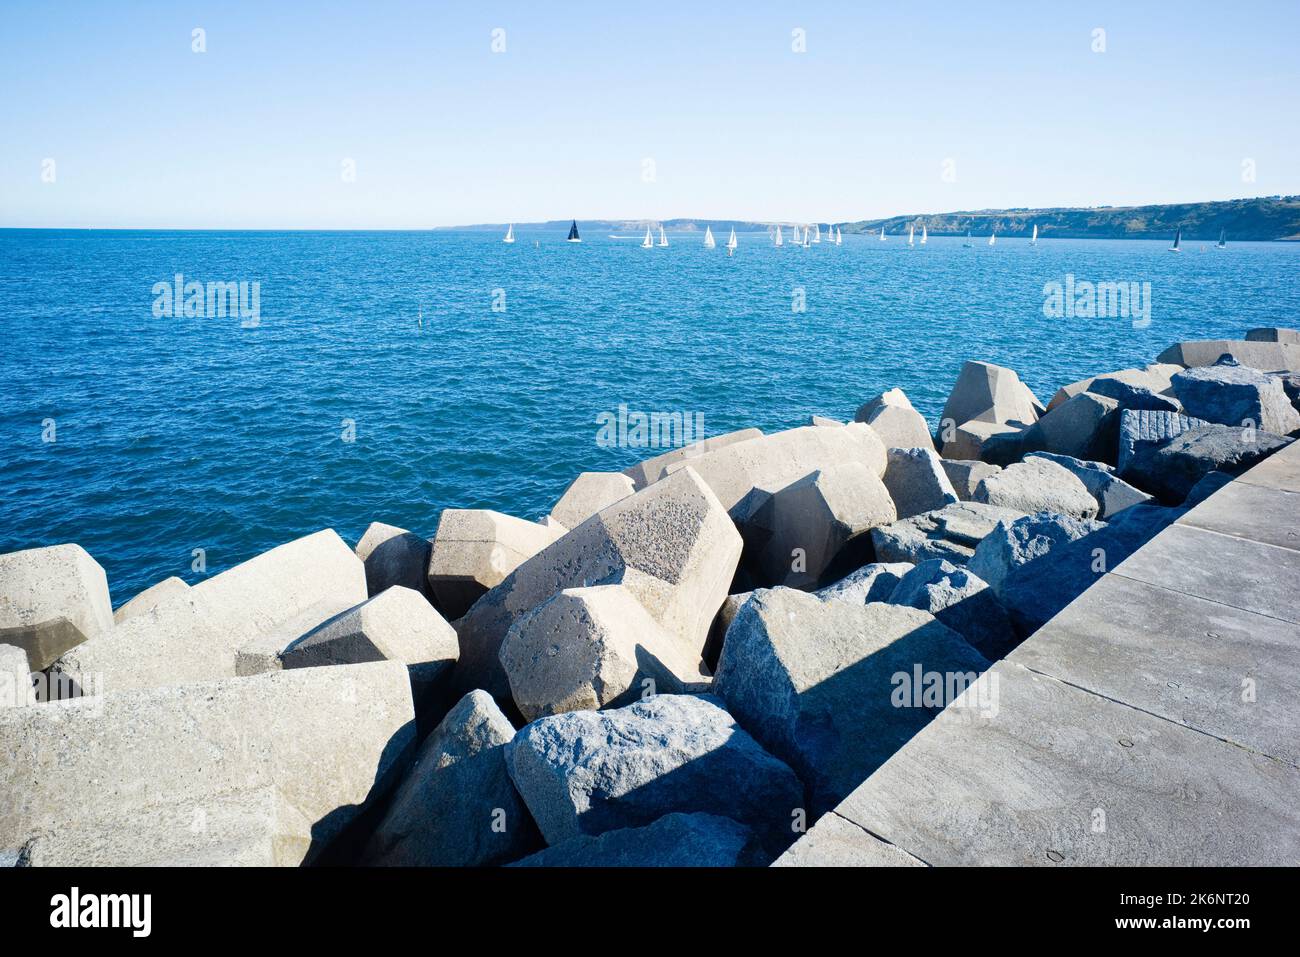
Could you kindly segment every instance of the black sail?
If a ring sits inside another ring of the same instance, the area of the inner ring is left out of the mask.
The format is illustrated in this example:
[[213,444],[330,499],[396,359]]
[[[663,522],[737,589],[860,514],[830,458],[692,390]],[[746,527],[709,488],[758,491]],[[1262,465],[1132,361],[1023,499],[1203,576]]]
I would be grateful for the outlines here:
[[576,223],[576,219],[572,223],[570,231],[567,238],[571,241],[580,239]]

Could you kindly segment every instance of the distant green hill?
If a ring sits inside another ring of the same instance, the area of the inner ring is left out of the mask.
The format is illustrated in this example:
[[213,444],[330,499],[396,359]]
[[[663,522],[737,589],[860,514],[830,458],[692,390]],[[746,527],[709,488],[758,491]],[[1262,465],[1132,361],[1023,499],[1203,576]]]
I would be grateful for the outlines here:
[[[1001,236],[1029,236],[1036,223],[1043,238],[1171,239],[1179,227],[1186,241],[1216,240],[1223,229],[1229,241],[1252,240],[1300,240],[1300,196],[1276,196],[1214,202],[1124,207],[1063,208],[986,210],[900,216],[838,224],[844,233],[877,232],[883,224],[888,235],[906,233],[909,224],[935,235],[962,235],[967,231],[983,237],[994,231]],[[620,235],[639,234],[649,225],[675,231],[702,230],[709,224],[720,242],[731,227],[743,232],[764,231],[774,228],[777,222],[676,218],[664,220],[579,220],[580,230],[596,234],[613,232]],[[555,220],[542,223],[515,223],[516,228],[567,230],[571,220]],[[452,227],[458,229],[505,230],[507,223]]]
[[1222,229],[1230,240],[1300,240],[1300,195],[1184,204],[1117,207],[984,210],[937,214],[902,216],[843,224],[841,228],[844,233],[873,232],[884,226],[886,233],[905,233],[911,224],[919,231],[923,224],[934,235],[963,235],[968,229],[975,235],[1028,236],[1036,223],[1043,238],[1110,238],[1155,239],[1171,238],[1180,227],[1185,241],[1217,240]]

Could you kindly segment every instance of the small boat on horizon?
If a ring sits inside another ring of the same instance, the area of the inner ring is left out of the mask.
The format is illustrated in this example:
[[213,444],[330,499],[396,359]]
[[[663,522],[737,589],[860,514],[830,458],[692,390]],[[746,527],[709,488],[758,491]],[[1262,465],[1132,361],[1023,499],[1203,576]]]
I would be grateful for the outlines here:
[[1220,249],[1226,248],[1226,229],[1221,228],[1220,236],[1215,248]]
[[731,227],[730,235],[726,247],[728,250],[728,256],[732,255],[737,247],[737,240],[734,227]]
[[992,232],[988,240],[988,245],[991,246],[995,245],[996,239],[996,232]]
[[835,245],[838,246],[842,245],[842,232],[839,227],[836,227],[835,234]]
[[657,245],[661,248],[666,248],[669,244],[667,240],[663,226],[660,224],[659,231],[659,240]]
[[774,241],[774,245],[778,247],[782,247],[784,243],[782,231],[782,227],[778,224],[775,234]]
[[809,229],[806,225],[803,230],[803,235],[802,248],[810,248],[810,234]]
[[885,227],[882,225],[879,236],[879,241],[883,242],[887,240],[886,239]]
[[972,238],[971,235],[971,231],[968,229],[966,232],[966,237],[963,243],[963,248],[973,248]]
[[715,248],[716,244],[715,240],[711,231],[711,226],[706,226],[706,231],[704,239],[704,247],[710,249]]
[[821,232],[819,224],[814,224],[814,236],[812,241],[815,245],[821,243]]
[[923,224],[922,236],[920,241],[920,245],[925,245],[928,241],[928,235],[927,230],[925,225]]
[[1181,252],[1180,246],[1181,244],[1181,228],[1178,228],[1172,245],[1169,249],[1170,252],[1177,253]]
[[513,224],[510,224],[506,235],[503,240],[504,243],[509,244],[515,243],[515,239],[513,231]]
[[1031,239],[1029,244],[1032,246],[1037,246],[1038,230],[1036,223],[1033,228]]
[[647,225],[645,236],[641,244],[641,248],[646,249],[653,248],[653,242],[651,229],[649,225]]
[[567,242],[574,243],[580,243],[581,241],[576,224],[576,220],[573,220],[567,239]]
[[909,225],[909,230],[907,244],[908,247],[914,247],[914,225]]

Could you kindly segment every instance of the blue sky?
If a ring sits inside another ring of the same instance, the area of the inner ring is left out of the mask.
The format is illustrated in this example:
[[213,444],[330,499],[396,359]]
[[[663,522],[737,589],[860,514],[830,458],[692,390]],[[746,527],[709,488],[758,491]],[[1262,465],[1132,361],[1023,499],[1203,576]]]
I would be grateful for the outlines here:
[[[1,226],[275,228],[393,228],[575,217],[702,217],[822,221],[982,207],[1125,204],[1300,193],[1300,3],[674,3],[263,3],[5,3],[0,10],[0,207]],[[206,30],[206,53],[191,52],[195,27]],[[806,53],[791,50],[795,28],[806,30]],[[505,53],[490,49],[495,28],[505,29]],[[1105,29],[1105,53],[1093,52],[1093,30]],[[54,159],[54,183],[41,180],[46,159]],[[1241,178],[1246,159],[1254,160],[1255,182]],[[355,161],[355,182],[343,181],[346,159]],[[654,160],[654,181],[643,178],[646,159]]]

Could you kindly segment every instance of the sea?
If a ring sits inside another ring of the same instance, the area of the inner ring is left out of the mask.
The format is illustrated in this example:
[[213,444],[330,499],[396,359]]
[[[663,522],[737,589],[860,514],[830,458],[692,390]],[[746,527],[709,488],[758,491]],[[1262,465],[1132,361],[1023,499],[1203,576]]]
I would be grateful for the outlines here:
[[[849,421],[863,402],[887,388],[901,387],[934,427],[963,360],[979,359],[1014,368],[1045,404],[1060,386],[1085,376],[1151,362],[1167,345],[1183,339],[1238,338],[1250,327],[1300,323],[1300,243],[1184,242],[1175,256],[1164,241],[999,238],[937,236],[909,249],[905,236],[844,236],[843,243],[776,247],[767,233],[741,233],[735,253],[705,248],[699,231],[668,233],[668,248],[641,249],[641,235],[581,225],[583,242],[566,243],[564,230],[517,228],[509,246],[497,231],[275,232],[0,230],[0,552],[79,542],[106,568],[115,605],[167,575],[197,582],[290,539],[330,526],[352,544],[376,519],[432,537],[442,508],[490,508],[531,519],[542,517],[581,470],[616,470],[663,451],[608,423],[642,414],[690,426],[692,439],[752,426],[771,431],[807,424],[812,413]],[[1090,311],[1085,291],[1090,283],[1121,283],[1134,294],[1125,316],[1112,292]]]

